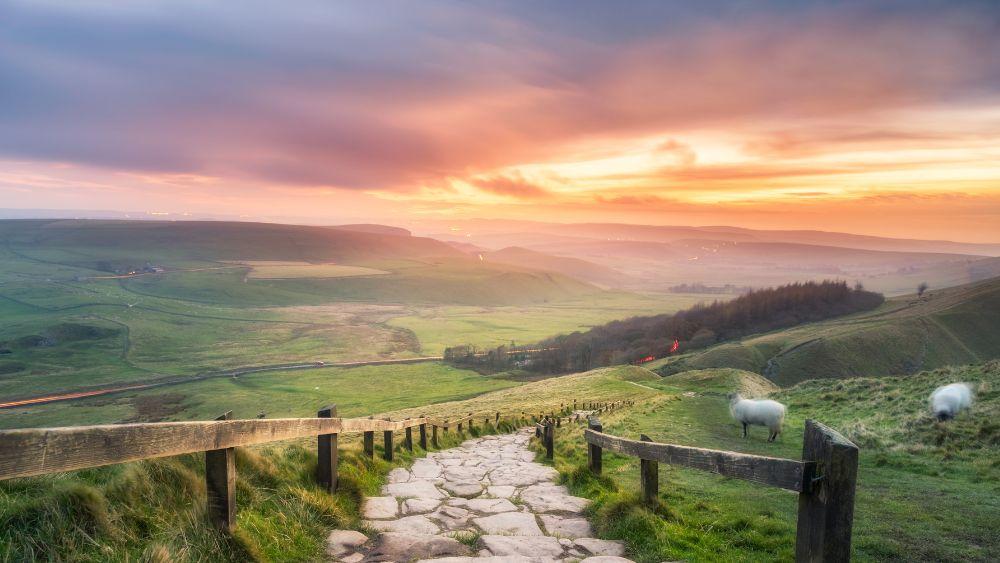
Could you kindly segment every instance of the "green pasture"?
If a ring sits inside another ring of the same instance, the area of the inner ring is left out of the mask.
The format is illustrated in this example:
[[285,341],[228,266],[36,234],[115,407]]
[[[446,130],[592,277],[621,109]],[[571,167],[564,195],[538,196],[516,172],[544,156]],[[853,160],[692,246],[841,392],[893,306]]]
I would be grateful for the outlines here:
[[[985,365],[942,369],[907,377],[808,382],[770,395],[789,406],[784,433],[776,443],[766,443],[767,429],[754,427],[748,440],[741,439],[740,428],[729,415],[725,392],[746,387],[765,389],[758,376],[728,369],[689,372],[641,383],[662,393],[635,408],[610,414],[602,419],[606,432],[635,439],[642,432],[656,441],[799,459],[805,418],[814,418],[837,429],[862,446],[854,534],[854,559],[861,561],[991,561],[1000,547],[995,527],[1000,515],[1000,428],[995,421],[1000,408],[1000,364],[994,361]],[[639,499],[638,460],[606,453],[604,478],[593,478],[584,467],[587,456],[577,429],[557,432],[556,464],[573,490],[595,500],[593,514],[603,537],[626,540],[636,560],[738,561],[789,560],[793,555],[797,505],[796,494],[688,469],[660,465],[660,499],[656,507],[643,506]],[[953,381],[976,382],[980,395],[974,408],[949,424],[936,423],[928,413],[926,399],[936,386]]]

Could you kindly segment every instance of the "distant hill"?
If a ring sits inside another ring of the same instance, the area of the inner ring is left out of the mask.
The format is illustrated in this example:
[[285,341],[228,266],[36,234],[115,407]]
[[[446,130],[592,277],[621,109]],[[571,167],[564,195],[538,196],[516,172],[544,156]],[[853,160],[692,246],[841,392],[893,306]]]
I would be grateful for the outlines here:
[[[601,291],[598,287],[560,273],[504,263],[485,263],[443,242],[429,238],[410,236],[408,231],[379,225],[354,225],[326,227],[239,222],[182,221],[177,222],[86,220],[0,220],[0,247],[21,259],[51,267],[65,266],[86,271],[62,275],[65,281],[120,275],[119,284],[133,294],[235,306],[281,306],[348,301],[482,305],[512,305],[553,301]],[[252,261],[313,264],[332,263],[372,267],[385,275],[345,277],[316,275],[285,279],[255,279],[247,275]],[[165,270],[135,277],[126,274],[148,266]]]
[[613,269],[577,258],[555,256],[519,247],[508,247],[497,251],[480,253],[484,260],[488,262],[515,265],[520,267],[560,273],[577,279],[609,286],[619,286],[627,277]]
[[369,233],[402,236],[413,236],[409,230],[403,228],[377,224],[348,224],[346,225],[338,225],[330,227],[335,229]]
[[447,231],[434,234],[436,238],[495,249],[514,246],[546,254],[584,260],[615,270],[626,276],[625,288],[642,291],[663,291],[670,287],[683,284],[714,286],[734,285],[761,288],[793,282],[837,278],[861,284],[890,296],[912,292],[921,281],[938,288],[973,282],[1000,274],[1000,263],[993,265],[991,256],[1000,255],[1000,245],[898,239],[816,231],[771,231],[724,227],[700,227],[606,224],[561,224],[496,221],[472,221],[456,224]]
[[[408,231],[383,226],[362,226],[366,229],[237,222],[195,221],[173,222],[81,220],[26,220],[22,221],[0,221],[0,241],[14,249],[29,252],[41,250],[50,252],[59,249],[81,255],[91,255],[96,251],[107,259],[147,260],[164,255],[189,260],[296,260],[310,262],[350,262],[383,258],[417,258],[437,256],[458,256],[459,252],[445,243],[433,239],[409,236]],[[371,232],[377,230],[393,232]]]
[[809,379],[886,375],[904,375],[948,365],[980,363],[1000,356],[1000,277],[959,287],[929,292],[921,299],[913,295],[892,299],[877,310],[810,324],[721,344],[662,362],[655,367],[657,372],[667,375],[693,369],[732,367],[760,373],[783,387]]
[[544,224],[539,231],[564,235],[621,240],[638,240],[660,242],[671,242],[683,239],[694,238],[750,242],[777,242],[885,251],[947,253],[989,256],[1000,256],[1000,244],[967,243],[941,240],[928,240],[882,237],[835,232],[808,230],[761,230],[727,226],[704,226],[698,227],[635,225],[608,223],[584,223],[580,224]]

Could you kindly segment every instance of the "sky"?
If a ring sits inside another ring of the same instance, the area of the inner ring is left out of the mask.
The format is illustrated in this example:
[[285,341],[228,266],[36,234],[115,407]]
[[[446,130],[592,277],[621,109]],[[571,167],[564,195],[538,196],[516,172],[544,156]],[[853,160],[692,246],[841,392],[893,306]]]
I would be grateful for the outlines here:
[[733,1],[361,2],[314,0],[283,2],[0,0],[0,208],[95,209],[158,213],[211,213],[252,218],[295,217],[322,223],[366,221],[405,225],[434,220],[485,218],[820,229],[893,236],[1000,243],[1000,3],[993,1]]

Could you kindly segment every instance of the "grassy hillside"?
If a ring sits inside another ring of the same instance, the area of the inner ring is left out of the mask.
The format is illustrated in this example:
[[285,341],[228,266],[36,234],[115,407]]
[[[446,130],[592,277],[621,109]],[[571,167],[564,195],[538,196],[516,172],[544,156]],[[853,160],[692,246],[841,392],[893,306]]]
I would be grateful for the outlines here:
[[[1000,446],[1000,361],[983,365],[941,369],[901,378],[891,377],[809,382],[781,391],[772,391],[770,396],[789,405],[784,433],[776,443],[766,443],[767,430],[755,426],[748,441],[741,438],[739,426],[730,418],[725,393],[739,389],[759,396],[774,386],[759,375],[730,369],[696,371],[642,383],[660,393],[636,408],[616,412],[601,418],[606,432],[633,438],[644,432],[657,441],[799,459],[805,418],[814,418],[837,429],[862,446],[853,543],[855,561],[993,561],[1000,545],[995,527],[1000,515]],[[577,429],[557,430],[556,465],[574,492],[594,499],[593,516],[602,537],[625,540],[637,561],[739,561],[790,560],[793,554],[797,504],[795,494],[682,468],[660,465],[660,503],[650,509],[639,502],[638,460],[605,453],[603,478],[593,478],[584,468],[587,456]],[[978,399],[972,410],[945,424],[936,422],[927,409],[927,397],[938,385],[956,381],[970,381],[978,388]]]
[[807,379],[909,374],[946,365],[980,362],[1000,356],[1000,277],[987,281],[960,287],[928,292],[923,298],[910,296],[892,299],[877,310],[720,344],[707,349],[657,362],[652,368],[665,375],[693,369],[732,367],[760,373],[784,387]]

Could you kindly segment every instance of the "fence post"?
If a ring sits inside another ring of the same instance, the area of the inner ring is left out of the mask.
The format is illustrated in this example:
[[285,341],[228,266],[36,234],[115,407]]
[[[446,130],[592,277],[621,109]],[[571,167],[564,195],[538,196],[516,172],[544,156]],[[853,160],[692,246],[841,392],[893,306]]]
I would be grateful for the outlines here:
[[438,438],[438,427],[436,424],[432,425],[432,443],[433,447],[437,448],[439,447]]
[[[338,460],[338,434],[324,434],[318,436],[318,443],[317,447],[318,455],[317,478],[318,483],[330,493],[335,492],[337,487]],[[318,411],[317,418],[336,418],[337,410],[336,405],[332,405]]]
[[365,455],[371,458],[374,458],[374,431],[365,431],[363,434],[363,447]]
[[420,446],[423,450],[427,451],[427,434],[426,427],[427,425],[426,422],[419,424],[419,440]]
[[501,414],[498,410],[496,413],[495,419],[495,423],[498,425],[500,421],[500,418]]
[[546,457],[548,460],[552,460],[554,455],[554,425],[550,420],[543,428],[543,436],[546,452]]
[[444,433],[448,433],[449,431],[448,419],[446,419],[443,421],[444,423],[443,427],[442,425],[443,431]]
[[383,431],[384,445],[384,449],[383,456],[386,461],[393,461],[393,436],[394,432],[390,430]]
[[797,562],[848,562],[851,556],[851,538],[859,452],[857,446],[835,431],[813,420],[806,420],[802,460],[817,462],[815,474],[804,474],[804,490],[799,495],[799,504],[795,558]]
[[[235,499],[236,474],[235,469],[235,448],[224,448],[223,449],[209,450],[205,452],[207,499],[207,509],[210,520],[218,529],[225,531],[231,531],[235,523],[236,512]],[[214,420],[223,421],[232,419],[232,411],[228,411]]]
[[[404,441],[404,446],[409,452],[413,452],[413,447],[412,426],[408,426],[405,428]],[[409,417],[406,419],[409,420]]]
[[[645,502],[651,504],[655,502],[658,496],[658,462],[653,460],[640,459],[640,472],[643,498]],[[640,440],[646,442],[652,441],[646,434],[640,434]]]
[[[588,464],[591,471],[597,474],[600,474],[602,469],[602,447],[588,443]],[[588,417],[588,429],[598,432],[602,432],[603,428],[599,420],[595,417]]]

